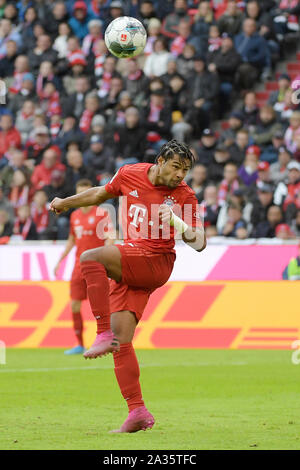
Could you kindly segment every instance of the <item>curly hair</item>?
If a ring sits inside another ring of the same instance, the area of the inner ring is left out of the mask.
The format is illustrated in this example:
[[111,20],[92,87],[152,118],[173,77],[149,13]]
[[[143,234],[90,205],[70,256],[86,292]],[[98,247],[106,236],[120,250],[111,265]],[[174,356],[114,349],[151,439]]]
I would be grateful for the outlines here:
[[163,160],[168,160],[174,157],[175,154],[179,156],[182,160],[186,159],[190,161],[191,162],[191,166],[194,166],[195,162],[195,157],[187,145],[183,143],[178,142],[177,140],[173,139],[162,146],[159,153],[156,157],[155,163],[156,162],[157,162],[159,157],[163,157],[165,159]]

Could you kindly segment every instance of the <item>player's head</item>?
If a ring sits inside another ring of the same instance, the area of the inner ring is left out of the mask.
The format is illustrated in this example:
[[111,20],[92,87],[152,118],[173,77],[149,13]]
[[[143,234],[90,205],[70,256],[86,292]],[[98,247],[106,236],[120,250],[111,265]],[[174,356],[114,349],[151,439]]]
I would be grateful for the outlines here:
[[159,176],[163,185],[169,186],[170,188],[174,188],[178,186],[186,176],[187,172],[191,169],[195,162],[195,157],[187,145],[183,143],[178,142],[174,139],[161,146],[162,147],[156,158],[156,163],[159,168]]
[[76,185],[76,194],[78,194],[82,192],[87,190],[88,189],[92,188],[93,186],[92,182],[88,179],[79,179]]

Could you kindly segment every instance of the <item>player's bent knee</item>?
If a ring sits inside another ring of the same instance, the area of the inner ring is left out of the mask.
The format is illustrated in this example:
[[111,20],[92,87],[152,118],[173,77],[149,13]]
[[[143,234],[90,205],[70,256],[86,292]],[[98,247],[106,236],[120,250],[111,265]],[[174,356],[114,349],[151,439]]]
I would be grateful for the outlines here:
[[99,250],[92,249],[91,250],[87,250],[83,252],[80,256],[80,263],[81,263],[89,261],[96,261],[101,262],[99,259],[99,254],[96,252]]

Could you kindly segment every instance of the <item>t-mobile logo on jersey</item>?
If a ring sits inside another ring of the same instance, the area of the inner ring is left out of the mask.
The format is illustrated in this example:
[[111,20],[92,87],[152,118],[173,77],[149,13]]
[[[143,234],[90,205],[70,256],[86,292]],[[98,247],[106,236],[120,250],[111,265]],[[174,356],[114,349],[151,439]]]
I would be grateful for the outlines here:
[[144,221],[144,218],[146,214],[147,210],[146,208],[138,206],[139,205],[132,204],[129,209],[128,213],[130,214],[128,215],[134,219],[129,223],[137,228],[138,228],[138,225]]

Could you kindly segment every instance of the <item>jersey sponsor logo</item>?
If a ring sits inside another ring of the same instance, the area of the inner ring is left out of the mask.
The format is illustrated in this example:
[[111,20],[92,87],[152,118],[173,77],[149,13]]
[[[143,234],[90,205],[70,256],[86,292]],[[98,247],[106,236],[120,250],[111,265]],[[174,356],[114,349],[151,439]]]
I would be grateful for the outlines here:
[[137,198],[139,197],[137,190],[134,190],[130,192],[129,195],[130,195]]
[[145,207],[141,207],[134,204],[132,204],[129,209],[128,212],[129,216],[133,218],[132,219],[129,223],[137,228],[138,228],[138,225],[143,222],[146,214],[147,210]]

